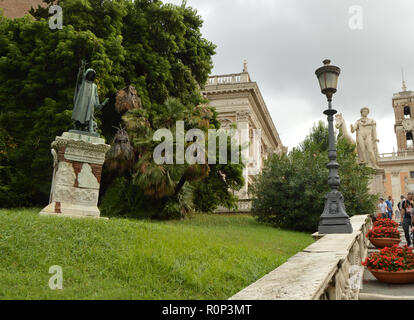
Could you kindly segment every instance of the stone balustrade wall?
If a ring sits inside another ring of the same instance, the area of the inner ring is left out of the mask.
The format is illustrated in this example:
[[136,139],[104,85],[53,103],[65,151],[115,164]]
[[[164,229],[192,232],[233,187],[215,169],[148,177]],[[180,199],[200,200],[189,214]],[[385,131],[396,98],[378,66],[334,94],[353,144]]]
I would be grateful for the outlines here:
[[222,75],[217,75],[211,76],[208,78],[207,85],[231,84],[238,83],[249,82],[251,81],[249,76],[248,73],[242,72],[244,73],[237,73]]
[[379,161],[382,162],[388,161],[403,160],[414,160],[414,150],[408,150],[406,151],[401,151],[389,153],[385,153],[379,154]]
[[351,217],[353,234],[344,234],[314,235],[318,240],[299,253],[292,257],[284,264],[230,298],[230,300],[357,300],[362,280],[363,270],[361,263],[367,257],[369,240],[365,236],[372,224],[370,217],[365,215]]

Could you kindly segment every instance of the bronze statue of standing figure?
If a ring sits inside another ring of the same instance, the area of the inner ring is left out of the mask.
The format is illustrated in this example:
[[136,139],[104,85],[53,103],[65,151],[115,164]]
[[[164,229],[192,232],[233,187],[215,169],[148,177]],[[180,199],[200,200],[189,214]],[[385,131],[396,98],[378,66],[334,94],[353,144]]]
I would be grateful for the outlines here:
[[85,72],[86,62],[82,60],[80,70],[79,68],[74,98],[74,108],[72,114],[72,119],[74,122],[74,130],[70,130],[73,131],[98,136],[96,122],[94,118],[94,111],[102,109],[108,102],[107,98],[101,105],[99,102],[98,92],[97,87],[94,81],[96,77],[96,72],[92,69],[87,69]]

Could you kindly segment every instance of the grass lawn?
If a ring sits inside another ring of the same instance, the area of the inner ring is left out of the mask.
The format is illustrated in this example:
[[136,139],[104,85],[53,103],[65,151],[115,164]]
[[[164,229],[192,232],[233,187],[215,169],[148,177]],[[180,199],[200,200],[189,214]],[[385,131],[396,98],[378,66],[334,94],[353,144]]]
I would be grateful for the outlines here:
[[[197,215],[186,221],[156,222],[114,218],[109,220],[77,219],[38,216],[39,209],[0,209],[0,299],[226,299],[285,262],[288,258],[312,243],[311,235],[297,232],[286,231],[259,224],[250,216]],[[60,265],[63,270],[63,290],[50,290],[48,283],[51,276],[48,272],[51,265]]]

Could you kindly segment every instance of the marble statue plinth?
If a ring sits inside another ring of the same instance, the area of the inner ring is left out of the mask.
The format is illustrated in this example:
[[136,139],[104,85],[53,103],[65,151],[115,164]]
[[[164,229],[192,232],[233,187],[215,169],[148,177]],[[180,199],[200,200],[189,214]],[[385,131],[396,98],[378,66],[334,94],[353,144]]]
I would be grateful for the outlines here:
[[49,205],[44,208],[39,215],[49,215],[75,217],[100,217],[100,212],[97,206],[100,186],[102,167],[105,160],[105,154],[110,148],[102,138],[71,132],[65,132],[60,136],[56,137],[55,141],[51,144],[52,148],[51,151],[54,158],[54,170]]

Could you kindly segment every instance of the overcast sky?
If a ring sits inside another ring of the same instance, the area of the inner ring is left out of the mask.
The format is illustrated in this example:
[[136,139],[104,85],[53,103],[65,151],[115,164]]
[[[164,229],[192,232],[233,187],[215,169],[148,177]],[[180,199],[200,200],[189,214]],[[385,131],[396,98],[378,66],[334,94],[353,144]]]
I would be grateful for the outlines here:
[[[314,70],[322,65],[322,59],[329,58],[342,69],[337,92],[334,97],[334,107],[343,114],[348,126],[360,117],[359,110],[367,105],[371,111],[369,117],[376,119],[380,153],[392,152],[397,146],[393,125],[395,120],[392,105],[392,94],[401,90],[401,68],[403,66],[408,89],[414,89],[414,1],[410,0],[255,0],[188,0],[186,4],[198,10],[204,21],[203,36],[217,45],[213,74],[221,74],[241,72],[244,58],[248,61],[248,69],[252,80],[257,82],[283,143],[291,150],[306,136],[314,123],[321,119],[327,120],[322,113],[326,106],[326,99],[320,92]],[[355,10],[350,14],[350,8],[356,5],[362,7],[363,29],[351,29],[349,25],[351,18],[355,25]],[[182,0],[171,0],[166,2],[181,4]]]

